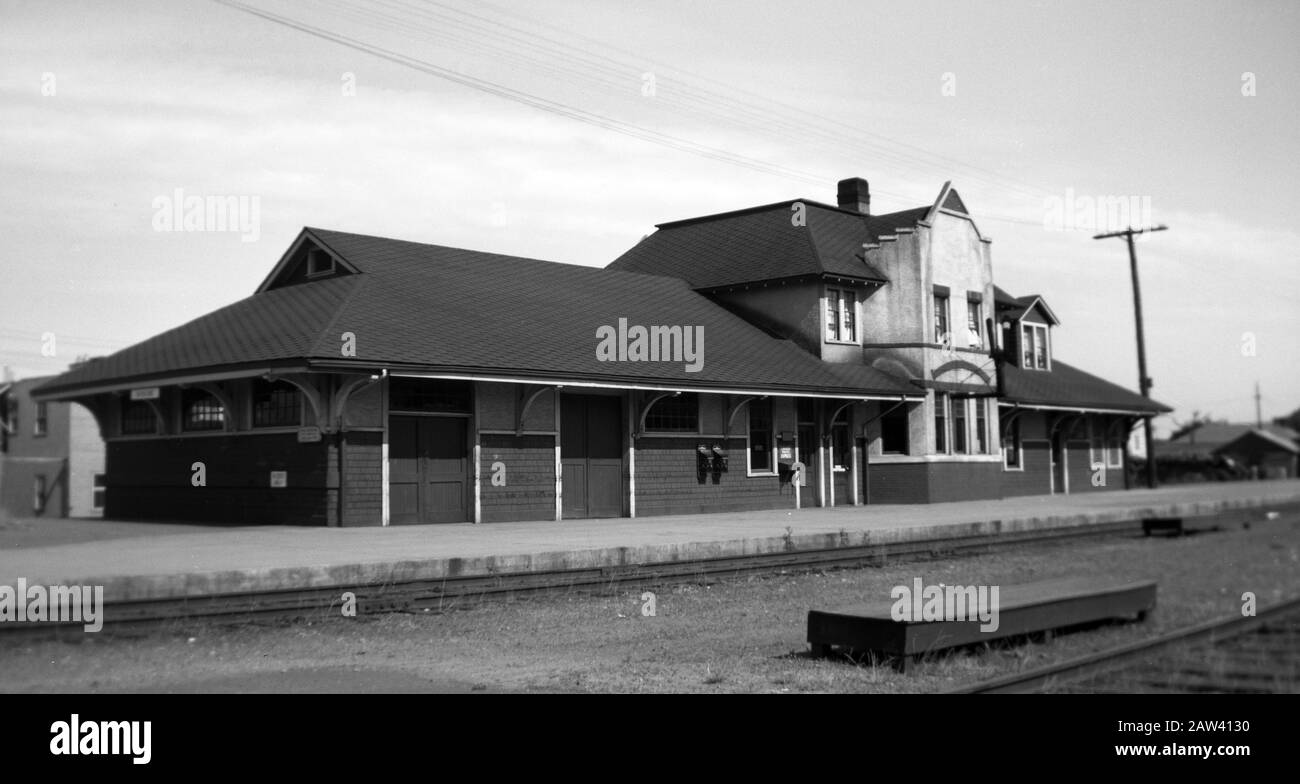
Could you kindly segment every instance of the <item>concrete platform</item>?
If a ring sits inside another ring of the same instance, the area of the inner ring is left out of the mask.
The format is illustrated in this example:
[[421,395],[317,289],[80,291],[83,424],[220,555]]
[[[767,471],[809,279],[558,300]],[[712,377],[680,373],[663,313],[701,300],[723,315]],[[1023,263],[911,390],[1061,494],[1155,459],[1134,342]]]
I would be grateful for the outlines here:
[[892,505],[658,517],[514,523],[407,526],[386,528],[323,528],[245,527],[176,532],[154,524],[108,523],[116,538],[43,547],[0,549],[0,584],[14,585],[20,576],[30,584],[104,585],[107,601],[173,598],[253,592],[610,567],[977,536],[1080,526],[1153,517],[1195,516],[1300,503],[1300,479],[1182,486],[1166,488],[925,505]]

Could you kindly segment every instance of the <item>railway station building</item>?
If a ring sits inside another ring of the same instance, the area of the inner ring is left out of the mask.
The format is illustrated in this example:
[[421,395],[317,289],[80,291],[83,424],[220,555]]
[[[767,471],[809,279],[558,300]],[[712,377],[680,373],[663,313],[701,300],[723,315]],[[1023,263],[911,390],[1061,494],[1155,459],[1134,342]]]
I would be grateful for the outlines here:
[[1060,324],[1042,296],[1013,297],[994,285],[989,243],[949,183],[929,206],[873,216],[867,182],[854,178],[839,183],[837,204],[795,200],[667,223],[603,269],[317,229],[304,228],[252,296],[55,378],[33,392],[41,400],[76,401],[93,413],[106,442],[106,517],[344,526],[612,517],[887,503],[914,503],[1122,489],[1127,475],[1125,445],[1135,423],[1170,409],[1053,357],[1052,333]]

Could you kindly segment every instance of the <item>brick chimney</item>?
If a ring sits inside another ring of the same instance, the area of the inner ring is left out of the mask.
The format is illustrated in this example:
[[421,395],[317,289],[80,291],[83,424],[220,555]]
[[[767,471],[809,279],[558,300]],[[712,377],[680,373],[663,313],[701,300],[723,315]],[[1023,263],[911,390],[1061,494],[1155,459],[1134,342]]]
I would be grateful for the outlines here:
[[860,177],[841,180],[838,184],[838,206],[843,209],[852,210],[865,215],[870,215],[870,196],[868,182]]

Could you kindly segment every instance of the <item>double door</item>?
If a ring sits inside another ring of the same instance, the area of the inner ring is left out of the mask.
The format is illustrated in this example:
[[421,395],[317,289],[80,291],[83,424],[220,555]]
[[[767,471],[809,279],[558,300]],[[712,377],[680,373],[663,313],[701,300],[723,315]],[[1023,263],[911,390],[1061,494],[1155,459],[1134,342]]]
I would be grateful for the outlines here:
[[562,513],[565,518],[617,517],[623,515],[623,422],[621,397],[565,394],[561,398]]
[[470,519],[469,507],[471,486],[468,435],[468,418],[449,416],[394,416],[389,418],[389,467],[390,523],[401,524],[466,522]]

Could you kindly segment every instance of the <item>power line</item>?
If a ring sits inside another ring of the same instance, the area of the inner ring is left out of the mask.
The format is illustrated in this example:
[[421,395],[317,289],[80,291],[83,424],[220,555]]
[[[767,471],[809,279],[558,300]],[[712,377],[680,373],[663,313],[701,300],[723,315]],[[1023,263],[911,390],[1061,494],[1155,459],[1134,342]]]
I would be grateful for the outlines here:
[[[230,0],[214,0],[219,3],[298,31],[481,91],[551,113],[635,138],[722,162],[807,183],[822,185],[828,181],[828,177],[709,146],[588,111],[448,68],[287,17]],[[1040,222],[981,214],[983,219],[1040,227]]]
[[[712,78],[654,61],[647,61],[658,70],[679,74],[714,84],[724,89],[725,93],[709,93],[712,97],[738,103],[732,96],[737,94],[746,96],[756,101],[809,117],[813,121],[807,127],[817,130],[830,125],[849,131],[856,137],[866,136],[934,158],[947,164],[950,171],[954,167],[984,172],[1005,182],[1012,183],[1045,193],[1049,192],[1037,186],[1007,177],[998,172],[963,162],[884,135],[872,132],[857,126],[850,125],[833,117],[815,116],[801,108]],[[572,30],[566,30],[542,21],[525,17],[488,2],[480,2],[502,16],[526,21],[532,24],[571,36],[603,48],[643,60],[639,54],[594,39]],[[482,19],[492,24],[501,24],[459,9],[455,9],[435,0],[432,4]],[[562,42],[556,42],[569,48],[578,49]],[[682,82],[687,89],[691,89],[688,83]],[[524,31],[531,35],[536,35],[531,31]]]

